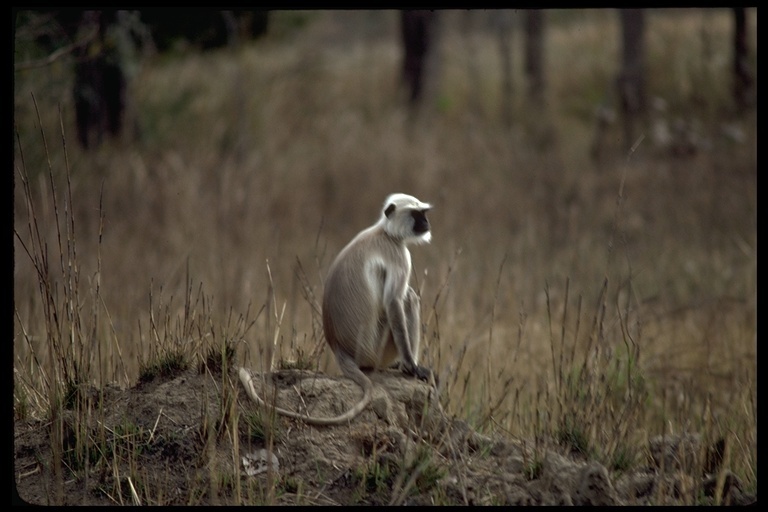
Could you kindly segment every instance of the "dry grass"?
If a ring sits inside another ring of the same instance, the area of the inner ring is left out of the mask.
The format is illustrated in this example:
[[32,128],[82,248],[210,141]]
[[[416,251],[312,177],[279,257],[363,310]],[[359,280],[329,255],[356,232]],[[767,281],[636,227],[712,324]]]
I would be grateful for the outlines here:
[[[647,136],[632,154],[619,153],[621,129],[616,125],[612,157],[598,166],[588,159],[596,105],[611,102],[618,38],[617,19],[603,11],[554,16],[548,28],[548,109],[544,114],[516,99],[514,128],[501,127],[497,50],[493,36],[475,32],[471,45],[454,30],[462,13],[446,12],[442,83],[423,116],[411,120],[399,99],[395,17],[390,11],[374,21],[383,36],[345,37],[344,26],[376,13],[305,13],[307,26],[233,49],[143,61],[131,81],[132,115],[138,134],[85,153],[75,146],[69,69],[63,64],[16,74],[14,337],[15,415],[61,412],[66,386],[116,381],[129,386],[162,352],[178,348],[195,364],[224,340],[236,340],[236,362],[263,368],[279,321],[276,362],[323,350],[316,308],[330,260],[349,238],[373,221],[386,194],[402,190],[433,203],[433,244],[413,249],[414,279],[422,297],[426,347],[422,360],[447,377],[448,409],[481,427],[528,440],[551,436],[619,468],[650,435],[693,430],[731,442],[731,467],[751,486],[756,487],[756,114],[731,115],[727,98],[730,55],[730,19],[727,11],[654,12],[647,27],[651,93],[668,101],[668,119],[682,118],[709,143],[689,158],[672,158]],[[723,138],[722,129],[735,124],[746,136],[740,144]],[[337,372],[327,350],[313,360],[322,371]],[[479,109],[471,101],[477,86],[483,91]],[[539,139],[542,124],[550,127],[551,138]]]

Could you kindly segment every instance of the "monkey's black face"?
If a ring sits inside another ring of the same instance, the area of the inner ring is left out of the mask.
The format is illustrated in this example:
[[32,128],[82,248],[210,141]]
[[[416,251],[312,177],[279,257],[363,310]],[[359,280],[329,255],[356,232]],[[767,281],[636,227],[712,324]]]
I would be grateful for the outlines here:
[[414,220],[413,231],[417,234],[421,234],[429,231],[430,227],[428,219],[426,218],[426,214],[427,210],[413,210],[411,214]]

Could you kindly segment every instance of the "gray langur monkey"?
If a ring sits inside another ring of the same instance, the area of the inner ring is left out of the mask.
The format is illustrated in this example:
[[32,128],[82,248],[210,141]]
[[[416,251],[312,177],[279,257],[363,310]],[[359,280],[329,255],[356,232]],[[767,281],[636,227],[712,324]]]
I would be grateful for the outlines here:
[[[346,412],[332,418],[313,417],[276,407],[275,412],[316,425],[339,425],[350,421],[363,411],[371,401],[373,383],[361,369],[384,369],[397,362],[404,373],[429,382],[434,377],[432,371],[418,364],[420,341],[420,298],[409,284],[412,266],[410,253],[406,245],[428,243],[431,239],[430,225],[426,215],[431,206],[410,195],[396,193],[387,197],[381,216],[377,223],[359,233],[338,255],[329,270],[324,290],[322,312],[324,335],[343,374],[358,384],[363,390],[363,398]],[[268,407],[255,391],[250,372],[242,367],[239,372],[240,379],[251,399],[264,407]]]

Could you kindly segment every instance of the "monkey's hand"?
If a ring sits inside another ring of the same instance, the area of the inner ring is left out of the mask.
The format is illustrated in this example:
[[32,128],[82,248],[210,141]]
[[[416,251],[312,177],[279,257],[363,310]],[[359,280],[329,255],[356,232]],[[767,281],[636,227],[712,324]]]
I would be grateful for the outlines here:
[[417,377],[419,379],[429,383],[434,379],[435,385],[438,381],[436,374],[430,369],[422,366],[416,365],[410,368],[407,367],[407,365],[403,365],[403,372],[409,375]]

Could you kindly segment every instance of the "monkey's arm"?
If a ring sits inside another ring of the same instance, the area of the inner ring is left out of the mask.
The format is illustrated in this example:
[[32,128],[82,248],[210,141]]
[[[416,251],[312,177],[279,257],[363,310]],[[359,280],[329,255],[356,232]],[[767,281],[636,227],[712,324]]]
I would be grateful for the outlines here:
[[384,291],[384,299],[389,325],[402,362],[403,371],[422,380],[429,381],[432,373],[429,369],[418,365],[414,357],[412,340],[409,339],[409,332],[403,303],[403,299],[407,285],[407,275],[390,275],[387,278]]

